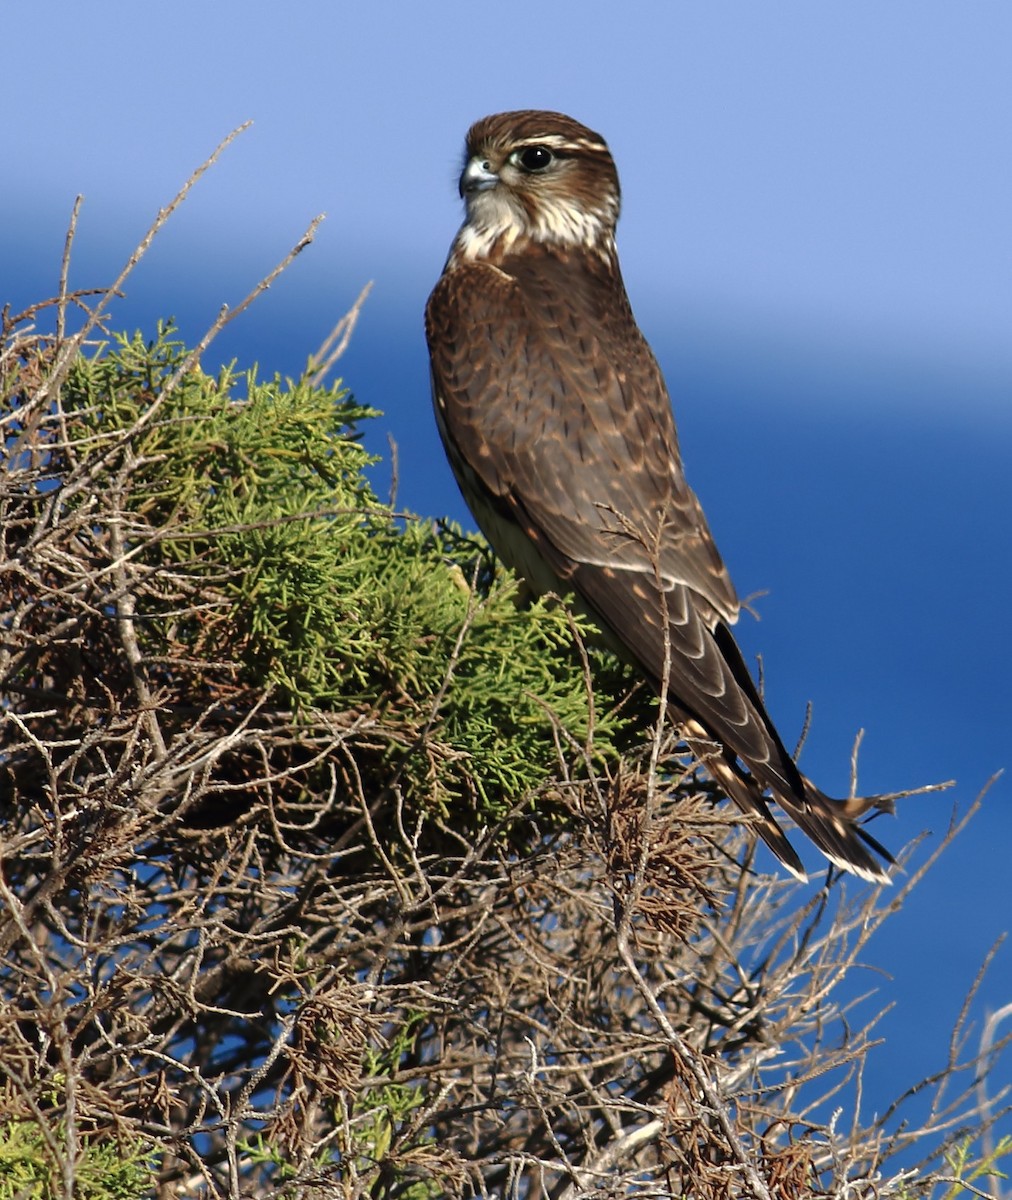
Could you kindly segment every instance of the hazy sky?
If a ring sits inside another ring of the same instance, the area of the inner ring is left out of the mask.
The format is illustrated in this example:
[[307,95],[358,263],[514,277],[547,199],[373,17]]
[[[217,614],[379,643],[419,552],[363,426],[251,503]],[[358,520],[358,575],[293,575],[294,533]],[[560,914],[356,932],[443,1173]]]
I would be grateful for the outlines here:
[[[321,211],[329,214],[316,243],[216,347],[217,356],[295,373],[369,278],[376,283],[344,370],[359,398],[386,411],[369,442],[383,452],[388,431],[400,445],[401,502],[425,514],[466,518],[432,425],[420,312],[461,216],[455,186],[465,128],[481,114],[516,107],[560,108],[604,134],[617,158],[625,196],[619,246],[632,302],[669,378],[690,475],[742,594],[768,590],[741,631],[747,655],[763,654],[769,703],[790,745],[812,699],[815,717],[803,764],[829,790],[847,788],[850,740],[863,725],[862,788],[881,792],[955,775],[963,806],[1009,758],[1012,470],[1012,6],[1001,0],[767,0],[764,4],[442,3],[187,3],[8,3],[4,7],[6,134],[0,213],[0,300],[24,305],[54,291],[66,222],[75,194],[84,193],[71,285],[108,284],[156,211],[226,132],[250,117],[255,123],[196,189],[133,279],[114,323],[151,329],[155,317],[174,314],[193,341],[226,301],[236,303]],[[984,951],[1010,923],[1008,783],[999,782],[973,828],[865,955],[895,981],[869,976],[883,1000],[900,999],[877,1062],[883,1099],[942,1063],[945,1039]],[[923,830],[943,831],[953,799],[912,800],[874,832],[897,849]],[[982,991],[978,1014],[1012,1000],[1012,951],[1003,952]]]

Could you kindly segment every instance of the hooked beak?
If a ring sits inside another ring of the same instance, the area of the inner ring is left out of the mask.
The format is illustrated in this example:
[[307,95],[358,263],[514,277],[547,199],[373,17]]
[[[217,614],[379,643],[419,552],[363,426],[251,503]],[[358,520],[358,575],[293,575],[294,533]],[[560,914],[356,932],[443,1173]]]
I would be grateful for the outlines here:
[[498,175],[492,171],[488,160],[478,155],[469,159],[460,177],[459,184],[459,191],[462,199],[475,193],[488,190],[496,186],[499,181]]

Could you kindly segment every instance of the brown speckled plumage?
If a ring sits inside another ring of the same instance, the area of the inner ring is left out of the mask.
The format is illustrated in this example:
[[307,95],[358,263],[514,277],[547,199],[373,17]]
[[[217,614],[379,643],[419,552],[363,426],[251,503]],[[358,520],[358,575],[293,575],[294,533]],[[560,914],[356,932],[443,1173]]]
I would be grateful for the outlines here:
[[871,880],[888,878],[871,849],[890,862],[889,854],[855,822],[875,800],[831,801],[802,775],[781,743],[728,628],[738,618],[738,600],[696,497],[685,481],[667,389],[655,359],[635,322],[621,276],[613,237],[619,210],[619,184],[613,161],[601,137],[563,114],[523,111],[484,118],[469,130],[461,187],[469,212],[425,311],[437,421],[464,497],[495,550],[539,591],[573,591],[617,646],[660,691],[666,674],[668,706],[684,736],[784,865],[803,878],[802,864],[768,809],[767,791],[834,863]]

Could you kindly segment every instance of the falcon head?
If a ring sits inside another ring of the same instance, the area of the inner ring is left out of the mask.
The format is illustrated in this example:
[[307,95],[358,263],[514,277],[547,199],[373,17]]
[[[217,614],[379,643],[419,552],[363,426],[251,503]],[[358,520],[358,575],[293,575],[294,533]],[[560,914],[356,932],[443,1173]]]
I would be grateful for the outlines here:
[[525,110],[488,116],[473,124],[467,135],[464,167],[459,180],[460,194],[466,203],[467,217],[455,243],[450,261],[500,261],[508,254],[520,252],[530,243],[566,250],[582,249],[609,260],[615,255],[614,235],[621,202],[617,172],[606,143],[601,136],[561,113]]

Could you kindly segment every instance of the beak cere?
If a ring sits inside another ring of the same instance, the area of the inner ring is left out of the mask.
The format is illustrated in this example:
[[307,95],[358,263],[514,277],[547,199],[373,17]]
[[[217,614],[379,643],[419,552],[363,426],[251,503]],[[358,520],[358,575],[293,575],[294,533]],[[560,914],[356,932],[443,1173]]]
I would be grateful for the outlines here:
[[480,192],[488,190],[496,186],[499,181],[498,175],[491,170],[491,166],[488,160],[481,156],[476,156],[469,159],[460,177],[459,190],[462,198]]

